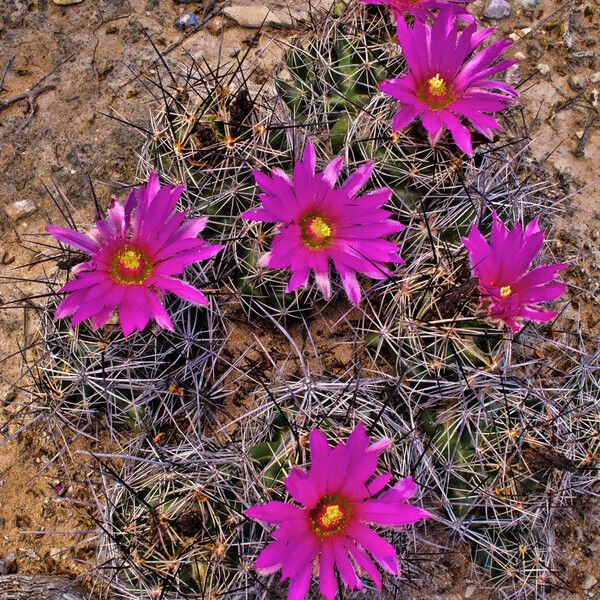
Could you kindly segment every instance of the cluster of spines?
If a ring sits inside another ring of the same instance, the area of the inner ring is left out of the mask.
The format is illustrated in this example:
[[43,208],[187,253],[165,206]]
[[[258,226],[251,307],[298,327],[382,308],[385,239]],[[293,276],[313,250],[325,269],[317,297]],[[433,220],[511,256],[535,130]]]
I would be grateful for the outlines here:
[[[105,422],[112,433],[127,430],[137,433],[150,433],[188,427],[197,420],[201,421],[212,401],[212,377],[217,360],[227,335],[217,303],[213,301],[210,310],[175,299],[168,304],[175,330],[169,331],[152,327],[144,332],[126,339],[122,336],[118,325],[108,325],[96,331],[86,322],[73,329],[63,320],[53,320],[57,297],[51,296],[42,312],[41,325],[42,353],[37,362],[35,379],[39,392],[47,395],[53,408],[52,413],[59,421],[59,426],[67,425],[77,431],[91,431],[100,423]],[[198,269],[190,269],[188,274],[191,279],[201,280],[204,276]]]
[[99,549],[99,572],[103,581],[116,597],[126,599],[167,599],[201,597],[211,598],[226,594],[236,599],[251,597],[244,595],[252,573],[244,567],[247,527],[243,523],[243,493],[247,483],[240,480],[239,452],[216,447],[208,440],[187,438],[176,445],[164,445],[150,441],[130,456],[119,455],[120,472],[103,462],[100,466],[104,476],[103,496],[98,499],[99,529],[103,532]]
[[290,120],[287,107],[271,88],[257,88],[248,81],[254,67],[241,60],[227,65],[221,65],[217,71],[194,61],[189,69],[170,67],[169,74],[174,81],[183,80],[164,94],[161,109],[154,115],[151,125],[152,132],[142,152],[141,171],[144,175],[156,169],[164,180],[173,184],[185,183],[184,204],[193,213],[209,216],[207,236],[211,241],[224,244],[226,249],[211,270],[214,280],[234,298],[239,299],[243,308],[249,315],[262,317],[266,311],[282,318],[294,318],[305,312],[317,296],[309,290],[286,295],[287,280],[284,273],[268,271],[259,265],[259,258],[267,252],[267,241],[272,235],[272,227],[240,218],[241,214],[255,204],[256,187],[251,170],[265,170],[278,167],[289,171],[302,149],[307,134]]

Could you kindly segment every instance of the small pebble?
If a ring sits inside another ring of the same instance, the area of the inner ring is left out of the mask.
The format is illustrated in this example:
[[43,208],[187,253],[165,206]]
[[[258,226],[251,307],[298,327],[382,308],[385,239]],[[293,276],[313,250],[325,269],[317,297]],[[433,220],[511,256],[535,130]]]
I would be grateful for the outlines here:
[[17,557],[16,553],[11,551],[4,556],[3,561],[7,568],[8,574],[12,574],[17,572]]
[[271,26],[280,27],[284,24],[279,17],[272,12],[267,6],[233,6],[224,8],[223,13],[226,17],[234,21],[241,27],[256,29],[265,26]]
[[597,73],[592,73],[590,76],[590,82],[593,83],[600,83],[600,71],[595,72]]
[[186,12],[181,15],[174,23],[174,25],[177,29],[182,30],[188,28],[194,28],[199,26],[199,20],[197,16],[193,13]]
[[570,88],[574,91],[580,91],[584,90],[585,86],[583,81],[583,77],[579,75],[574,75],[568,78],[567,82]]
[[82,0],[53,0],[53,3],[60,6],[65,6],[79,4],[84,1]]
[[533,30],[530,28],[524,28],[517,31],[510,33],[508,37],[513,41],[516,42],[518,41],[530,33]]
[[550,72],[550,66],[544,63],[538,63],[536,66],[541,75],[545,76],[546,75]]
[[40,561],[41,559],[39,556],[33,549],[29,548],[19,548],[19,552],[28,558],[29,558],[36,561]]
[[268,6],[232,6],[224,8],[223,13],[224,16],[236,22],[239,26],[247,28],[256,29],[262,27],[287,28],[291,27],[297,22],[309,20],[310,16],[307,11],[293,9],[276,13],[271,10]]
[[587,591],[594,587],[598,582],[596,578],[592,575],[588,574],[585,578],[581,586],[583,590]]
[[589,50],[585,51],[571,52],[570,57],[574,59],[595,58],[596,54],[593,50]]
[[490,0],[484,10],[484,16],[490,19],[495,19],[499,20],[507,17],[511,15],[512,10],[510,4],[505,0]]
[[4,561],[0,559],[0,576],[8,575],[8,569],[6,564],[5,561]]
[[472,597],[475,594],[476,590],[476,586],[474,585],[469,585],[466,589],[464,593],[464,598],[468,599]]
[[540,0],[516,0],[518,4],[522,7],[527,10],[530,10],[536,8],[539,4]]
[[519,84],[522,80],[522,75],[518,64],[514,64],[509,67],[506,72],[505,77],[505,81],[510,85],[515,86]]
[[515,59],[521,61],[526,60],[526,55],[522,52],[516,52],[514,56]]
[[8,217],[14,221],[17,221],[21,219],[29,216],[34,213],[38,209],[34,202],[28,199],[24,199],[15,202],[11,204],[5,209]]

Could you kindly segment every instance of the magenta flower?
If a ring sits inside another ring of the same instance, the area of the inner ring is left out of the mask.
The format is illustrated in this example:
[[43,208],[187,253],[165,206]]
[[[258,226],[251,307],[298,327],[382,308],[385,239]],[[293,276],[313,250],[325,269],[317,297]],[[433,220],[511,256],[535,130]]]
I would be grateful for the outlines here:
[[281,570],[283,580],[290,579],[288,600],[303,600],[308,592],[314,564],[318,565],[320,593],[328,600],[335,598],[337,589],[336,568],[346,588],[362,590],[362,584],[355,570],[355,566],[368,574],[377,587],[381,590],[381,576],[371,557],[388,573],[399,575],[399,569],[395,548],[367,526],[373,524],[394,528],[411,524],[431,516],[428,512],[406,503],[416,493],[416,486],[411,478],[404,479],[377,497],[393,476],[390,472],[375,476],[379,455],[391,444],[391,440],[382,440],[370,446],[364,427],[360,423],[346,441],[330,448],[323,434],[315,428],[310,434],[311,466],[309,471],[294,467],[285,481],[286,488],[294,500],[302,506],[275,501],[249,508],[245,514],[253,519],[277,525],[277,529],[271,534],[274,540],[262,550],[255,563],[255,567],[262,575]]
[[446,126],[459,148],[469,155],[473,153],[471,135],[468,129],[461,121],[462,116],[472,124],[475,129],[488,138],[492,139],[492,131],[501,128],[491,113],[504,110],[518,95],[515,89],[506,83],[493,80],[490,76],[506,69],[517,61],[502,60],[495,64],[491,64],[512,44],[507,40],[500,40],[468,58],[471,54],[494,30],[490,29],[478,30],[475,22],[458,34],[459,21],[451,10],[440,10],[431,27],[417,20],[411,29],[402,18],[398,20],[398,35],[409,70],[403,77],[383,81],[380,89],[400,102],[400,108],[392,122],[392,131],[399,131],[419,116],[429,136],[430,143],[434,146]]
[[392,213],[379,208],[391,198],[391,190],[383,188],[355,197],[369,179],[373,170],[373,163],[364,164],[338,188],[334,187],[344,163],[340,157],[333,160],[323,172],[315,173],[316,157],[313,143],[307,143],[302,161],[295,162],[293,180],[278,168],[274,170],[271,177],[255,170],[254,177],[265,193],[259,194],[263,207],[245,212],[242,216],[247,219],[281,224],[272,244],[271,251],[260,258],[260,266],[290,270],[292,274],[287,289],[288,293],[306,284],[311,271],[315,272],[315,280],[326,298],[330,298],[329,262],[330,258],[342,280],[343,286],[350,300],[355,304],[359,303],[362,294],[356,276],[357,271],[374,279],[384,279],[391,274],[383,263],[404,263],[397,254],[400,248],[394,243],[379,238],[404,230],[404,225],[389,218]]
[[97,218],[95,225],[85,235],[69,228],[47,225],[47,231],[60,241],[84,251],[91,256],[91,260],[79,264],[74,270],[77,276],[58,291],[67,294],[58,307],[54,318],[59,319],[72,315],[72,324],[76,325],[90,318],[95,329],[104,325],[117,308],[123,334],[127,336],[136,329],[142,331],[152,317],[161,328],[173,329],[173,325],[160,299],[165,292],[172,292],[195,304],[208,304],[202,292],[173,276],[181,274],[185,266],[215,256],[223,246],[210,245],[197,237],[206,225],[206,218],[193,219],[184,223],[186,212],[174,210],[184,187],[160,186],[157,173],[152,173],[147,184],[132,190],[124,207],[118,200],[113,199],[106,219]]
[[468,12],[465,5],[474,0],[360,0],[363,4],[384,5],[388,6],[393,13],[396,19],[402,18],[406,15],[410,15],[419,20],[424,21],[432,17],[432,11],[448,8],[454,14],[462,17],[469,22],[473,21],[473,17]]
[[565,263],[538,266],[529,271],[531,263],[540,250],[544,240],[544,233],[539,227],[537,218],[528,224],[524,231],[517,222],[509,232],[494,212],[490,244],[486,241],[476,225],[472,226],[468,237],[462,239],[469,254],[473,276],[478,278],[482,304],[486,307],[489,317],[505,323],[516,333],[521,327],[519,321],[524,318],[536,321],[549,321],[558,313],[540,310],[539,303],[554,300],[564,293],[566,287],[564,283],[553,282],[558,271],[567,267]]

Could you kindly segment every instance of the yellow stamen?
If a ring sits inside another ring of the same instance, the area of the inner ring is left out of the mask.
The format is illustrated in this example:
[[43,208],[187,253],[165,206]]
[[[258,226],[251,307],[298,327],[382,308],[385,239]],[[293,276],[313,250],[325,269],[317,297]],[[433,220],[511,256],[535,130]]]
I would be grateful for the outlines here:
[[343,519],[344,515],[338,504],[328,505],[321,519],[322,525],[325,527],[330,527],[338,522]]
[[307,247],[313,250],[317,250],[329,246],[334,235],[333,227],[328,220],[322,216],[313,212],[305,215],[300,221],[302,236],[303,241]]
[[127,245],[114,255],[111,261],[111,272],[113,280],[119,284],[128,285],[142,285],[150,276],[154,267],[143,251],[137,248]]
[[436,97],[443,96],[447,93],[447,87],[445,82],[438,73],[432,78],[428,80],[430,94]]
[[128,269],[138,269],[140,266],[140,261],[141,255],[137,252],[133,250],[129,249],[119,255],[119,261],[122,266]]
[[315,235],[321,238],[327,238],[331,237],[332,231],[330,226],[322,217],[318,216],[311,221],[310,226]]
[[335,496],[325,496],[317,505],[317,506],[309,511],[309,515],[312,531],[320,538],[326,538],[337,534],[346,528],[352,516],[352,506],[342,498]]
[[506,286],[501,287],[500,292],[500,294],[501,298],[505,298],[512,294],[512,290],[510,286],[508,285]]

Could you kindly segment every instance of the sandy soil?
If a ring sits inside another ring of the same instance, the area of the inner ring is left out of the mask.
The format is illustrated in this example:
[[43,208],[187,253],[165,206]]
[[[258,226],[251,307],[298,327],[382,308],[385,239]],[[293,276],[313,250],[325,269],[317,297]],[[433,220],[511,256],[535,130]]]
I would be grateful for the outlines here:
[[[173,0],[85,0],[77,6],[60,7],[47,0],[8,0],[0,4],[0,70],[8,65],[0,92],[0,190],[1,275],[15,276],[14,266],[30,262],[32,254],[23,246],[59,215],[46,188],[57,186],[65,193],[81,221],[89,220],[93,211],[86,175],[92,176],[101,204],[120,191],[117,182],[132,181],[143,136],[102,114],[120,115],[143,126],[148,117],[151,95],[135,77],[155,65],[156,57],[145,31],[162,51],[181,41],[183,33],[172,25],[182,11],[195,9],[201,19],[207,1],[181,5]],[[573,210],[565,212],[555,246],[573,265],[570,278],[581,284],[573,290],[573,311],[580,302],[589,326],[598,331],[600,313],[594,303],[599,288],[600,178],[597,163],[600,141],[598,108],[600,53],[600,6],[597,0],[579,4],[545,0],[536,10],[526,12],[514,1],[512,16],[496,23],[501,33],[517,39],[511,53],[522,59],[520,70],[524,103],[534,124],[531,158],[540,162],[563,194],[572,194]],[[81,507],[57,500],[57,489],[86,503],[89,471],[84,467],[77,470],[77,481],[71,481],[55,456],[53,439],[39,427],[19,435],[16,440],[0,446],[0,558],[11,550],[17,553],[19,572],[60,572],[72,575],[84,573],[93,550],[86,534],[42,535],[43,531],[84,531],[94,529]],[[590,573],[600,580],[600,567],[594,559],[600,545],[597,523],[600,510],[597,504],[574,507],[566,520],[559,544],[564,545],[564,559],[559,566],[573,593],[559,593],[560,598],[582,598],[581,581]],[[35,310],[0,310],[1,355],[10,357],[1,366],[0,393],[6,402],[0,422],[15,413],[24,398],[11,384],[21,381],[19,352],[32,339],[29,334]],[[255,31],[238,27],[219,16],[205,28],[174,47],[169,56],[184,58],[186,52],[216,62],[222,44],[224,56],[246,48]],[[435,598],[461,598],[475,579],[459,558],[450,556],[439,568],[434,579]],[[6,307],[36,288],[30,285],[0,284],[0,303]],[[25,199],[34,203],[36,211],[15,220],[14,203]],[[31,89],[41,91],[37,97],[6,105],[7,101]],[[260,34],[263,46],[271,35],[284,35],[288,32],[268,30]],[[37,275],[35,270],[18,270],[17,275],[27,278]],[[2,433],[6,438],[17,428],[15,423]],[[478,0],[473,10],[480,15],[484,4]],[[70,547],[61,557],[56,550]],[[240,0],[239,4],[255,4],[249,0]]]

